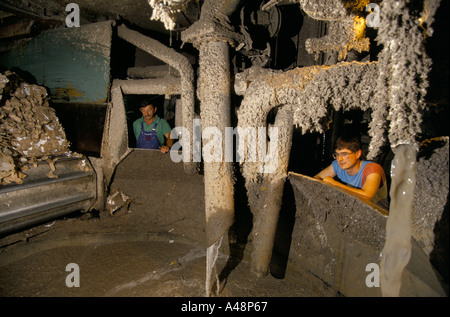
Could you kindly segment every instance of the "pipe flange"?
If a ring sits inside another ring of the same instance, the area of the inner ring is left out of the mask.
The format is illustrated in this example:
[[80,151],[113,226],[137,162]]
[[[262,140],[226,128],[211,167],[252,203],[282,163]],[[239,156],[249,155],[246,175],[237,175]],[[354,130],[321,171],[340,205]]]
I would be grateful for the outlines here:
[[230,26],[226,26],[222,24],[209,19],[204,19],[196,22],[190,27],[186,30],[181,33],[181,38],[183,42],[192,43],[194,47],[198,49],[201,45],[212,41],[217,42],[221,41],[226,42],[231,46],[235,47],[237,43],[241,43],[244,42],[244,38],[242,34],[236,33]]

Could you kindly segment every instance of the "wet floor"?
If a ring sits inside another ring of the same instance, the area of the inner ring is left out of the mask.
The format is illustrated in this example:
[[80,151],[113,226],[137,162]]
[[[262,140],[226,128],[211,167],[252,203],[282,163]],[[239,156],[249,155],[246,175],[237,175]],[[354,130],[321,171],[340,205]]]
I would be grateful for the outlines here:
[[[98,213],[76,214],[20,231],[0,238],[0,296],[60,297],[205,297],[206,258],[204,206],[203,196],[204,188],[202,175],[188,175],[184,173],[182,164],[174,164],[168,155],[164,156],[160,152],[134,151],[119,165],[112,185],[134,199],[128,208],[123,208],[111,215],[104,211]],[[216,268],[219,279],[219,292],[215,286],[212,297],[290,297],[331,296],[335,295],[323,282],[311,275],[286,271],[277,278],[270,274],[260,279],[250,272],[251,240],[250,231],[245,231],[234,246],[238,245],[237,252],[232,252],[227,235],[221,246]],[[236,217],[240,219],[239,210],[236,210]]]
[[[129,233],[87,234],[60,239],[56,231],[45,235],[44,239],[36,237],[33,242],[18,242],[21,246],[9,246],[7,251],[1,252],[0,269],[0,296],[51,297],[55,296],[96,297],[205,297],[205,285],[206,249],[199,244],[170,234],[137,234]],[[313,288],[294,278],[278,279],[270,275],[259,279],[250,272],[249,263],[244,259],[232,265],[233,259],[227,254],[221,253],[217,261],[217,273],[220,278],[220,290],[211,295],[222,297],[276,297],[280,296],[297,297],[326,295],[326,291],[320,294],[320,282]],[[61,228],[75,221],[73,220],[62,220]]]

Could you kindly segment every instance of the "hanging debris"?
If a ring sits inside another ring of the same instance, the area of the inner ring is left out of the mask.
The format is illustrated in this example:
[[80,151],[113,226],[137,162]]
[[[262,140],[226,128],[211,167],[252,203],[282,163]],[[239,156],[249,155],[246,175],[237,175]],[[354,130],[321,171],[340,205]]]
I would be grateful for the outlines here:
[[57,177],[53,173],[55,159],[51,157],[63,154],[71,155],[69,148],[69,143],[66,138],[63,128],[55,114],[54,109],[49,106],[46,88],[38,85],[26,83],[14,72],[6,71],[0,75],[0,176],[1,184],[7,184],[13,182],[20,184],[27,175],[23,173],[31,163],[36,167],[39,162],[44,161],[49,162],[51,170],[48,177]]
[[187,5],[191,0],[148,0],[149,4],[152,8],[152,13],[151,20],[159,20],[164,23],[165,28],[168,30],[173,30],[176,25],[175,17],[176,13],[181,11],[185,9]]
[[339,61],[346,58],[349,51],[354,50],[360,53],[364,51],[369,51],[370,42],[365,33],[366,26],[364,10],[370,1],[366,0],[355,1],[349,0],[342,1],[340,0],[313,0],[298,0],[303,10],[311,17],[317,20],[328,21],[328,26],[327,35],[321,38],[311,38],[306,40],[305,44],[307,52],[314,55],[317,61],[320,52],[337,52]]

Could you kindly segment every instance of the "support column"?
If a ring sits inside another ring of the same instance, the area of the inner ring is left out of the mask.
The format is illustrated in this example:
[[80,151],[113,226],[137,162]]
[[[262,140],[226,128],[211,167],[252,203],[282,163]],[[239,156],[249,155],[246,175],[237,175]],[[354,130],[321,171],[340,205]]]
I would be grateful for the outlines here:
[[[234,221],[234,208],[232,164],[224,160],[225,149],[224,145],[225,127],[231,126],[230,117],[230,85],[229,46],[227,42],[217,41],[210,41],[200,45],[200,67],[198,87],[201,104],[202,131],[208,130],[220,132],[221,138],[203,139],[204,176],[205,186],[206,237],[208,247],[216,242],[228,229]],[[208,157],[218,159],[208,163]]]
[[281,208],[285,180],[287,176],[287,172],[292,141],[293,129],[293,114],[290,106],[287,105],[279,109],[275,121],[275,125],[278,135],[276,139],[278,144],[277,149],[277,153],[270,153],[278,156],[276,170],[264,177],[263,183],[260,189],[266,193],[260,193],[261,201],[257,202],[253,201],[249,201],[250,205],[254,207],[252,210],[259,210],[254,216],[253,227],[253,250],[251,260],[251,269],[253,273],[260,277],[265,276],[269,273],[279,215]]
[[[198,83],[199,97],[201,104],[202,136],[202,148],[204,167],[205,199],[206,232],[207,252],[206,296],[210,296],[211,288],[210,280],[215,269],[215,265],[222,238],[234,221],[234,198],[232,164],[224,161],[225,149],[225,128],[230,126],[230,82],[229,47],[227,42],[213,40],[201,43],[199,50],[199,78]],[[216,272],[217,289],[220,287]]]
[[222,238],[234,221],[234,196],[232,162],[225,162],[225,128],[231,126],[230,114],[231,90],[229,51],[229,46],[242,41],[241,36],[229,25],[227,16],[234,12],[240,0],[206,0],[202,7],[201,18],[181,34],[183,42],[189,42],[199,49],[199,63],[198,96],[200,100],[202,127],[202,149],[204,169],[206,226],[207,260],[206,295],[210,294],[210,280],[212,272],[215,271],[215,263]]

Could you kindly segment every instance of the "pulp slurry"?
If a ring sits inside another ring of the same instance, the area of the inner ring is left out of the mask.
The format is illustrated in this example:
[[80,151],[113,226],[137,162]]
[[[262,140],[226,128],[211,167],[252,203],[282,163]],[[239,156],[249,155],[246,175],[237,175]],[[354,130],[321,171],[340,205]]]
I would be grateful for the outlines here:
[[[93,213],[77,214],[5,236],[0,239],[0,296],[104,296],[201,297],[205,296],[206,255],[203,175],[189,175],[184,172],[182,163],[173,163],[168,155],[153,150],[134,150],[117,168],[112,186],[123,191],[133,199],[128,209],[123,207],[112,215],[102,211],[97,215]],[[335,296],[334,292],[315,277],[286,274],[281,280],[270,275],[258,279],[250,270],[249,257],[251,246],[245,235],[250,233],[244,230],[240,237],[225,236],[217,260],[217,272],[220,278],[220,292],[213,292],[212,296],[234,297],[275,296],[291,297],[314,296]],[[75,271],[65,268],[70,262],[79,266],[80,287],[68,287],[65,279]],[[237,207],[237,217],[242,218]]]
[[[110,243],[91,243],[81,246],[62,246],[40,251],[17,260],[1,267],[1,296],[57,296],[96,297],[100,296],[141,297],[202,297],[205,293],[204,285],[205,271],[205,249],[197,245],[165,241],[129,241]],[[228,277],[227,283],[218,296],[314,296],[318,295],[295,281],[281,280],[270,277],[263,279],[255,279],[249,272],[250,268],[247,262],[242,262]],[[80,287],[71,287],[66,286],[66,279],[73,270],[65,269],[68,263],[76,263],[80,270]],[[218,267],[224,266],[228,257],[222,253],[218,258]]]

